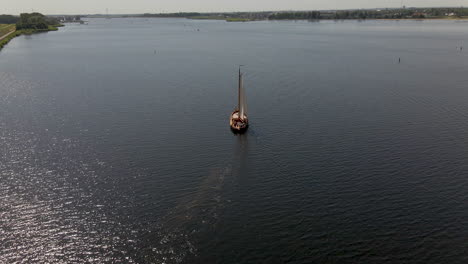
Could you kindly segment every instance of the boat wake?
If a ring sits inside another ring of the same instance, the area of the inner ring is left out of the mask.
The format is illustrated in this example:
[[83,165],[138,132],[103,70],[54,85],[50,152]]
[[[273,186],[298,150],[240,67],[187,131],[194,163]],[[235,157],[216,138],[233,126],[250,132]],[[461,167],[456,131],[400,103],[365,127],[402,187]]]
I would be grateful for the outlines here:
[[219,220],[220,211],[225,205],[222,193],[225,186],[226,179],[231,175],[231,166],[221,168],[215,168],[211,170],[209,174],[200,184],[195,191],[180,199],[176,206],[165,215],[159,222],[155,237],[150,238],[153,245],[150,252],[148,252],[146,262],[182,263],[197,257],[198,250],[196,245],[198,244],[199,237],[211,232],[216,226]]

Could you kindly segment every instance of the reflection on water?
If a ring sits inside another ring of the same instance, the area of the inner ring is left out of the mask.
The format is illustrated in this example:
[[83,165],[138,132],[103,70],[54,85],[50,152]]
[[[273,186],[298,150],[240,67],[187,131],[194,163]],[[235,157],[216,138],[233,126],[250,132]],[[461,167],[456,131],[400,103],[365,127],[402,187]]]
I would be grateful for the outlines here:
[[247,160],[249,151],[249,137],[251,137],[254,135],[249,135],[249,132],[242,134],[237,134],[235,135],[236,141],[236,143],[234,147],[234,157],[238,158],[240,162],[240,164],[244,164]]

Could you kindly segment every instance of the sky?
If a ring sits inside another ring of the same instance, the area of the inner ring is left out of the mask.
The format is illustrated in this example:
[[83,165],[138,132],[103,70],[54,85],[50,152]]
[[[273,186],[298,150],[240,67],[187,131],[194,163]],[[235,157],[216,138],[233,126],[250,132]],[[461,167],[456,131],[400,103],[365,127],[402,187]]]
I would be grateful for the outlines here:
[[105,14],[107,9],[110,14],[156,13],[179,12],[221,12],[244,11],[263,11],[286,10],[324,10],[337,9],[372,8],[399,7],[403,5],[410,7],[468,6],[468,0],[13,0],[0,0],[5,3],[0,4],[0,14],[11,14],[16,15],[20,13],[33,11],[45,14]]

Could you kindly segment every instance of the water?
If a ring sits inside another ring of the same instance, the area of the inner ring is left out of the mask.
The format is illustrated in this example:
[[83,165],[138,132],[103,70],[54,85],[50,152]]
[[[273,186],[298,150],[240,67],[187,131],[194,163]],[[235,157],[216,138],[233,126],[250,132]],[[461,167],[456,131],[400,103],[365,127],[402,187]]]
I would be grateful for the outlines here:
[[[468,53],[456,48],[468,44],[466,23],[452,21],[276,22],[229,23],[221,21],[196,21],[181,19],[128,19],[91,19],[88,25],[68,25],[57,32],[15,38],[0,53],[0,258],[2,263],[61,263],[65,262],[117,263],[466,263],[468,259],[467,236],[468,132]],[[250,127],[246,135],[234,136],[228,128],[228,118],[236,103],[237,67],[244,64]]]

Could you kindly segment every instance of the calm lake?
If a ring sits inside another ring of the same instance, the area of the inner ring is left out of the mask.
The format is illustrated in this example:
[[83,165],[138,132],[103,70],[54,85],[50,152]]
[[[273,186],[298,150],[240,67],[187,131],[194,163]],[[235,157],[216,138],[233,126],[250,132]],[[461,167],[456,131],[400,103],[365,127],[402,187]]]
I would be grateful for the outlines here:
[[[328,21],[314,22],[300,21],[231,23],[220,21],[127,18],[123,19],[89,19],[88,25],[69,24],[58,31],[15,38],[0,53],[0,262],[8,263],[468,263],[468,23],[460,21]],[[229,117],[237,102],[237,68],[243,66],[250,127],[245,135],[234,135],[229,128]]]

